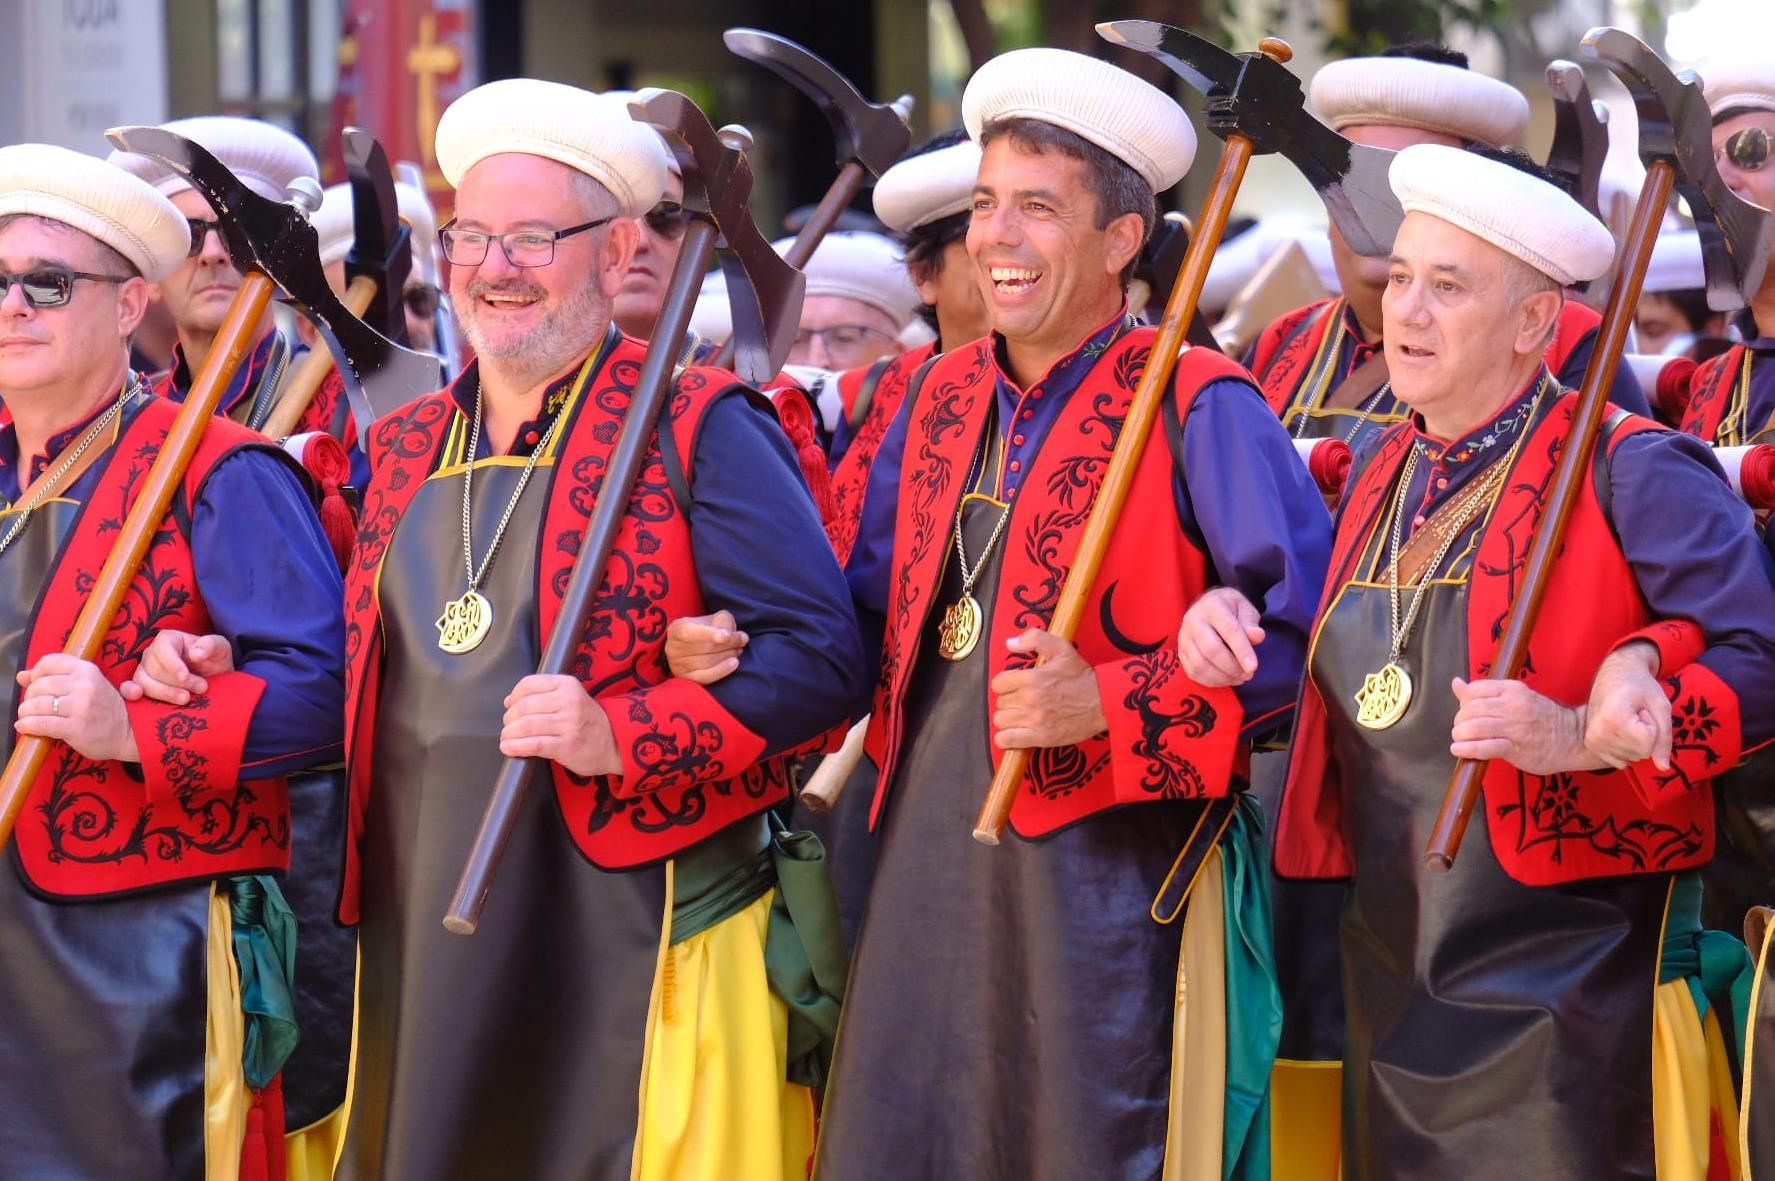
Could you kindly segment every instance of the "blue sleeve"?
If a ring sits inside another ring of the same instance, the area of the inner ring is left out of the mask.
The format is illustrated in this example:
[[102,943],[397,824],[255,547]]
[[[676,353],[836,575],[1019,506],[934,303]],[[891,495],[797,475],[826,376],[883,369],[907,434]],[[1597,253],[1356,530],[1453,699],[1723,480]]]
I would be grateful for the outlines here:
[[872,682],[864,677],[862,645],[845,581],[783,432],[769,411],[738,392],[720,398],[706,411],[691,471],[690,529],[698,576],[705,603],[731,611],[750,643],[737,671],[709,688],[720,705],[766,741],[768,754],[795,746],[833,726],[865,699]]
[[241,767],[256,777],[280,776],[342,757],[344,714],[344,652],[343,585],[336,560],[320,527],[310,495],[291,465],[280,456],[250,447],[224,459],[208,477],[193,508],[190,533],[197,583],[216,633],[225,636],[233,647],[235,668],[263,680],[266,686],[248,729]]
[[1610,515],[1614,530],[1654,617],[1692,620],[1702,628],[1707,645],[1699,660],[1738,695],[1743,749],[1749,750],[1775,737],[1775,565],[1758,537],[1750,508],[1729,488],[1708,446],[1692,436],[1663,430],[1638,432],[1619,441],[1609,460]]
[[1237,689],[1247,722],[1247,737],[1260,737],[1276,729],[1298,693],[1311,631],[1331,556],[1331,523],[1321,495],[1279,421],[1256,388],[1243,380],[1221,379],[1206,385],[1195,399],[1183,424],[1183,455],[1174,481],[1179,518],[1185,531],[1200,538],[1212,563],[1215,584],[1234,587],[1259,608],[1265,638],[1258,648],[1259,668],[1251,680]]
[[[1630,366],[1623,362],[1617,366],[1609,400],[1619,408],[1644,417],[1653,417],[1646,395]],[[1573,350],[1562,369],[1555,377],[1564,386],[1575,390],[1580,389],[1599,336],[1599,329],[1592,329],[1583,336]]]

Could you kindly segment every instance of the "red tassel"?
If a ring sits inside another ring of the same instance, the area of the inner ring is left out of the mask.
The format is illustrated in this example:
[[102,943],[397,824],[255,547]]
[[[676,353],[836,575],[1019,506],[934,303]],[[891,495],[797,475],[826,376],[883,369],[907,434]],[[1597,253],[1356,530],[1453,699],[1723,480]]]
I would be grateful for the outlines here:
[[827,458],[818,441],[813,407],[805,391],[793,386],[782,386],[768,391],[786,435],[795,451],[798,463],[806,480],[823,523],[831,524],[834,514]]
[[1686,415],[1693,391],[1691,380],[1698,366],[1692,358],[1678,357],[1669,362],[1660,370],[1653,399],[1653,407],[1662,421],[1673,426],[1680,424]]
[[302,464],[321,492],[319,519],[341,569],[345,567],[355,540],[356,522],[353,512],[340,491],[350,478],[350,460],[344,446],[334,437],[321,431],[287,439],[284,445]]
[[287,1181],[287,1155],[285,1147],[285,1111],[280,1072],[263,1090],[254,1091],[248,1113],[240,1160],[240,1181]]
[[1747,448],[1739,470],[1739,479],[1742,495],[1747,504],[1754,509],[1760,511],[1775,509],[1775,445],[1761,444]]

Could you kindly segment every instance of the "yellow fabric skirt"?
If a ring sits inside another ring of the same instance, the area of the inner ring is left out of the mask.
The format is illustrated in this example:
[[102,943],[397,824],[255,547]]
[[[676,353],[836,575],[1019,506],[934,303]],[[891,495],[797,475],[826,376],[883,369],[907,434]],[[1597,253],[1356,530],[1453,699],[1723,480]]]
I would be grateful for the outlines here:
[[[815,1109],[811,1090],[786,1082],[787,1011],[766,980],[763,952],[774,890],[732,916],[676,945],[663,940],[649,1007],[649,1025],[640,1086],[640,1116],[631,1175],[634,1181],[800,1181],[810,1176],[815,1134]],[[673,896],[669,866],[666,898]],[[662,929],[670,931],[669,909]]]

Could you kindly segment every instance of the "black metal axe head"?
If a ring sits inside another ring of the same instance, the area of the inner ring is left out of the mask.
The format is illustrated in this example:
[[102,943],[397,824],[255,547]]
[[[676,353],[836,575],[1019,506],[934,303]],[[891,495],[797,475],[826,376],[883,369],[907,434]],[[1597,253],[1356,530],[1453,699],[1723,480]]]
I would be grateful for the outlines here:
[[1393,152],[1354,144],[1309,113],[1300,81],[1279,59],[1262,52],[1235,54],[1184,30],[1158,22],[1127,20],[1097,24],[1099,36],[1160,60],[1206,98],[1206,128],[1223,140],[1235,134],[1250,140],[1255,154],[1279,154],[1292,163],[1314,187],[1350,248],[1364,255],[1387,255],[1404,215],[1387,179]]
[[1592,98],[1582,69],[1577,63],[1557,59],[1546,68],[1546,83],[1554,101],[1555,128],[1545,167],[1564,182],[1574,198],[1587,211],[1600,220],[1606,220],[1601,204],[1601,176],[1609,148],[1608,111],[1604,104]]
[[724,32],[724,42],[732,53],[771,70],[815,102],[830,123],[837,143],[837,164],[841,167],[854,161],[875,178],[900,159],[912,142],[906,117],[911,103],[907,96],[893,104],[872,103],[863,97],[853,84],[821,57],[801,45],[777,35],[749,28],[733,28]]
[[1592,28],[1581,43],[1581,52],[1591,60],[1603,64],[1623,82],[1633,98],[1638,119],[1640,157],[1649,166],[1662,162],[1674,167],[1676,189],[1687,202],[1701,240],[1709,304],[1716,312],[1741,308],[1762,284],[1775,234],[1775,215],[1733,194],[1719,173],[1712,154],[1712,116],[1699,81],[1691,71],[1678,76],[1642,41],[1619,28]]
[[383,335],[400,344],[408,343],[402,294],[412,266],[411,229],[401,222],[392,169],[381,145],[371,133],[349,127],[342,133],[342,152],[352,196],[354,232],[353,244],[345,259],[347,282],[362,275],[375,281],[378,291],[362,317]]
[[372,419],[441,384],[437,361],[387,340],[345,308],[326,281],[319,257],[317,236],[304,213],[293,205],[268,199],[252,191],[202,146],[160,127],[138,126],[112,129],[106,136],[117,148],[158,159],[185,178],[216,209],[234,265],[242,271],[257,270],[270,277],[322,332],[338,360],[363,431]]
[[732,311],[735,373],[756,386],[778,375],[797,334],[806,278],[774,251],[753,220],[748,206],[754,179],[744,151],[750,144],[750,135],[737,126],[716,131],[705,114],[687,97],[674,91],[647,88],[628,103],[631,116],[669,134],[668,144],[680,163],[684,186],[683,207],[694,216],[711,221],[720,234],[720,258]]

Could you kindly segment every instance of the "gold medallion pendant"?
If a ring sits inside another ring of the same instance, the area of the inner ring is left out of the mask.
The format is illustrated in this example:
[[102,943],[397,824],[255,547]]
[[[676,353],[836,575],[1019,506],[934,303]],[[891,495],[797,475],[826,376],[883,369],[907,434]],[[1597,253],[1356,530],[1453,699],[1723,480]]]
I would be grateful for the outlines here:
[[971,594],[965,594],[945,610],[939,633],[939,656],[952,662],[958,662],[967,658],[976,647],[981,636],[983,616],[981,607]]
[[446,603],[443,613],[435,623],[439,633],[438,646],[447,653],[459,655],[473,650],[485,639],[491,627],[492,611],[490,603],[474,589],[469,589],[459,598]]
[[1412,699],[1413,685],[1409,674],[1396,662],[1390,661],[1377,672],[1366,675],[1362,687],[1355,695],[1355,701],[1358,706],[1357,722],[1368,729],[1381,730],[1393,726],[1403,717]]

